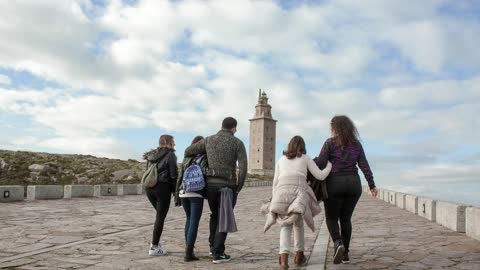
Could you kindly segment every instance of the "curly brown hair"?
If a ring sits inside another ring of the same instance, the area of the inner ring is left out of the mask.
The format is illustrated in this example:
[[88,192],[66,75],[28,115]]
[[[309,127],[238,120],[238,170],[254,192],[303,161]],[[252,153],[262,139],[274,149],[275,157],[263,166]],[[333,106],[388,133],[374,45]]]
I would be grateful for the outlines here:
[[330,121],[332,132],[333,130],[333,136],[337,144],[339,144],[342,148],[351,144],[357,144],[360,140],[359,133],[352,120],[348,117],[344,115],[340,115],[332,118],[331,123]]
[[306,149],[304,140],[300,135],[299,137],[298,135],[293,137],[290,141],[288,145],[288,149],[282,153],[289,159],[293,159],[296,157],[300,157],[304,154],[306,154]]

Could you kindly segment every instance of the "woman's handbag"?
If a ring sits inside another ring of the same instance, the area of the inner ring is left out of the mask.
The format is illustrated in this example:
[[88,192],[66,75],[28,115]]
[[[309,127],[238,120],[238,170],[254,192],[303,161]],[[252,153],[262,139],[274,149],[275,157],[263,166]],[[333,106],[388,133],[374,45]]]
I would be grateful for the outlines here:
[[[316,197],[317,201],[322,201],[328,199],[326,180],[322,181],[317,180],[310,172],[308,172],[307,177],[307,182],[312,189]],[[313,159],[313,160],[319,168],[319,169],[323,170],[326,166],[328,161],[322,161],[317,157]]]

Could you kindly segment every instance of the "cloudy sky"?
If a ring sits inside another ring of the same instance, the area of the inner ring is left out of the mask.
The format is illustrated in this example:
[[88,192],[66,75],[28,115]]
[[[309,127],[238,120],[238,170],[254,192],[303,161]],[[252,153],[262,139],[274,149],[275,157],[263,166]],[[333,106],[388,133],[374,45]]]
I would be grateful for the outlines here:
[[143,151],[157,145],[159,134],[168,133],[175,135],[179,159],[193,136],[215,133],[225,115],[239,119],[239,137],[248,145],[248,120],[253,114],[259,87],[266,91],[273,107],[273,115],[277,120],[277,158],[291,136],[299,134],[305,137],[309,155],[316,156],[329,133],[329,121],[335,114],[346,114],[354,120],[359,130],[378,186],[386,187],[480,205],[480,119],[480,6],[473,1],[412,1],[407,4],[403,0],[267,1],[175,1],[145,0],[133,1],[47,0],[25,1],[0,1],[0,149],[90,154],[123,159],[139,159]]

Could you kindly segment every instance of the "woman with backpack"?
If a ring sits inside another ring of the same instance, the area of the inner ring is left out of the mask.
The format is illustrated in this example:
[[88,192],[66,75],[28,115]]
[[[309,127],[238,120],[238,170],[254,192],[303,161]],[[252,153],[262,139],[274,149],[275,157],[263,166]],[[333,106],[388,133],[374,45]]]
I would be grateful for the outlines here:
[[[182,163],[182,171],[176,185],[176,189],[175,204],[183,206],[186,216],[185,230],[184,231],[186,247],[184,261],[187,262],[200,260],[194,253],[194,246],[196,241],[200,219],[202,215],[204,199],[206,195],[205,181],[204,177],[207,166],[207,161],[206,154],[190,157],[185,157]],[[191,143],[192,145],[205,138],[201,136],[196,136]]]
[[151,244],[149,251],[149,256],[162,256],[167,255],[166,249],[159,244],[163,229],[165,220],[170,207],[171,196],[175,189],[175,186],[178,175],[177,166],[177,159],[174,148],[175,146],[174,137],[170,135],[161,135],[159,142],[159,147],[144,154],[144,159],[147,160],[147,168],[150,166],[156,166],[158,175],[156,184],[151,187],[146,187],[145,190],[147,196],[152,205],[156,210],[156,216]]
[[375,185],[372,172],[370,168],[360,141],[358,132],[353,122],[346,116],[336,116],[330,121],[332,137],[326,140],[320,152],[319,158],[321,162],[329,161],[333,164],[330,176],[326,179],[328,198],[324,200],[326,223],[331,237],[334,242],[334,265],[342,262],[349,263],[349,247],[352,231],[351,217],[362,192],[362,188],[360,178],[358,173],[357,164],[363,172],[373,196],[377,196],[377,191]]
[[313,217],[320,213],[321,210],[313,191],[307,184],[306,179],[309,170],[317,180],[324,180],[328,175],[332,166],[329,162],[324,170],[320,170],[312,159],[306,155],[306,150],[305,143],[302,137],[298,136],[294,136],[289,142],[287,151],[285,151],[283,156],[276,162],[272,191],[272,198],[270,204],[263,208],[263,213],[267,212],[267,220],[265,226],[265,231],[269,229],[275,222],[281,226],[280,235],[279,261],[280,269],[288,269],[288,260],[292,230],[294,233],[294,247],[296,252],[294,263],[298,266],[303,266],[306,261],[304,254],[304,221],[314,231],[315,229]]

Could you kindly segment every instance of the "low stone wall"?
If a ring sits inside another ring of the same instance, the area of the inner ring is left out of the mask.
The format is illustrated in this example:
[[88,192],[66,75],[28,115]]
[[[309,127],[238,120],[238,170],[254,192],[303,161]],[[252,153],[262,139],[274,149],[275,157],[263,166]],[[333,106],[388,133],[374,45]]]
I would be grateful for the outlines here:
[[120,194],[120,184],[119,186],[118,193],[119,193],[118,195],[141,195],[142,193],[143,188],[141,184],[123,184],[125,185],[121,185],[122,187],[122,191],[124,191]]
[[[135,195],[145,194],[145,190],[142,184],[120,184],[116,185],[112,184],[106,185],[67,185],[63,186],[59,185],[45,185],[27,186],[27,200],[65,199],[70,199],[80,197],[91,197],[112,196]],[[0,186],[0,202],[5,202],[20,201],[24,200],[24,186]],[[272,181],[266,180],[260,181],[249,181],[245,182],[245,187],[265,187],[272,186]]]
[[417,214],[431,221],[436,221],[436,201],[432,199],[424,197],[418,197],[418,210]]
[[[378,192],[377,198],[429,220],[435,222],[456,232],[465,233],[472,238],[480,240],[480,209],[475,207],[471,207],[461,204],[434,200],[430,198],[418,196],[377,188]],[[364,186],[363,189],[368,195],[369,193]]]
[[405,209],[415,214],[418,214],[418,197],[413,195],[407,194],[405,196]]
[[116,185],[94,185],[94,195],[95,197],[106,196],[117,196],[118,192],[118,186]]
[[17,186],[0,186],[0,202],[4,202],[23,201],[24,199],[24,188],[25,187],[16,185]]
[[379,188],[378,190],[377,188],[377,198],[381,200],[385,199],[383,198],[384,194],[384,190]]
[[437,201],[436,206],[436,222],[452,230],[459,232],[465,232],[465,212],[466,206],[464,205],[441,201]]
[[470,207],[466,208],[466,234],[471,237],[480,241],[480,209],[478,208],[473,207]]
[[42,200],[59,199],[63,199],[64,195],[64,187],[60,185],[38,185],[34,186],[28,186],[27,189],[27,200]]
[[397,192],[395,193],[396,201],[396,206],[400,208],[405,209],[405,200],[406,194]]
[[272,186],[273,181],[265,180],[263,181],[249,181],[245,182],[245,183],[244,187],[261,187]]
[[396,205],[396,192],[390,191],[388,193],[388,202],[393,205]]
[[383,199],[385,202],[389,202],[389,190],[384,189],[383,192]]
[[69,199],[77,197],[93,197],[94,195],[94,187],[91,185],[65,185],[64,188],[64,197],[65,199]]

